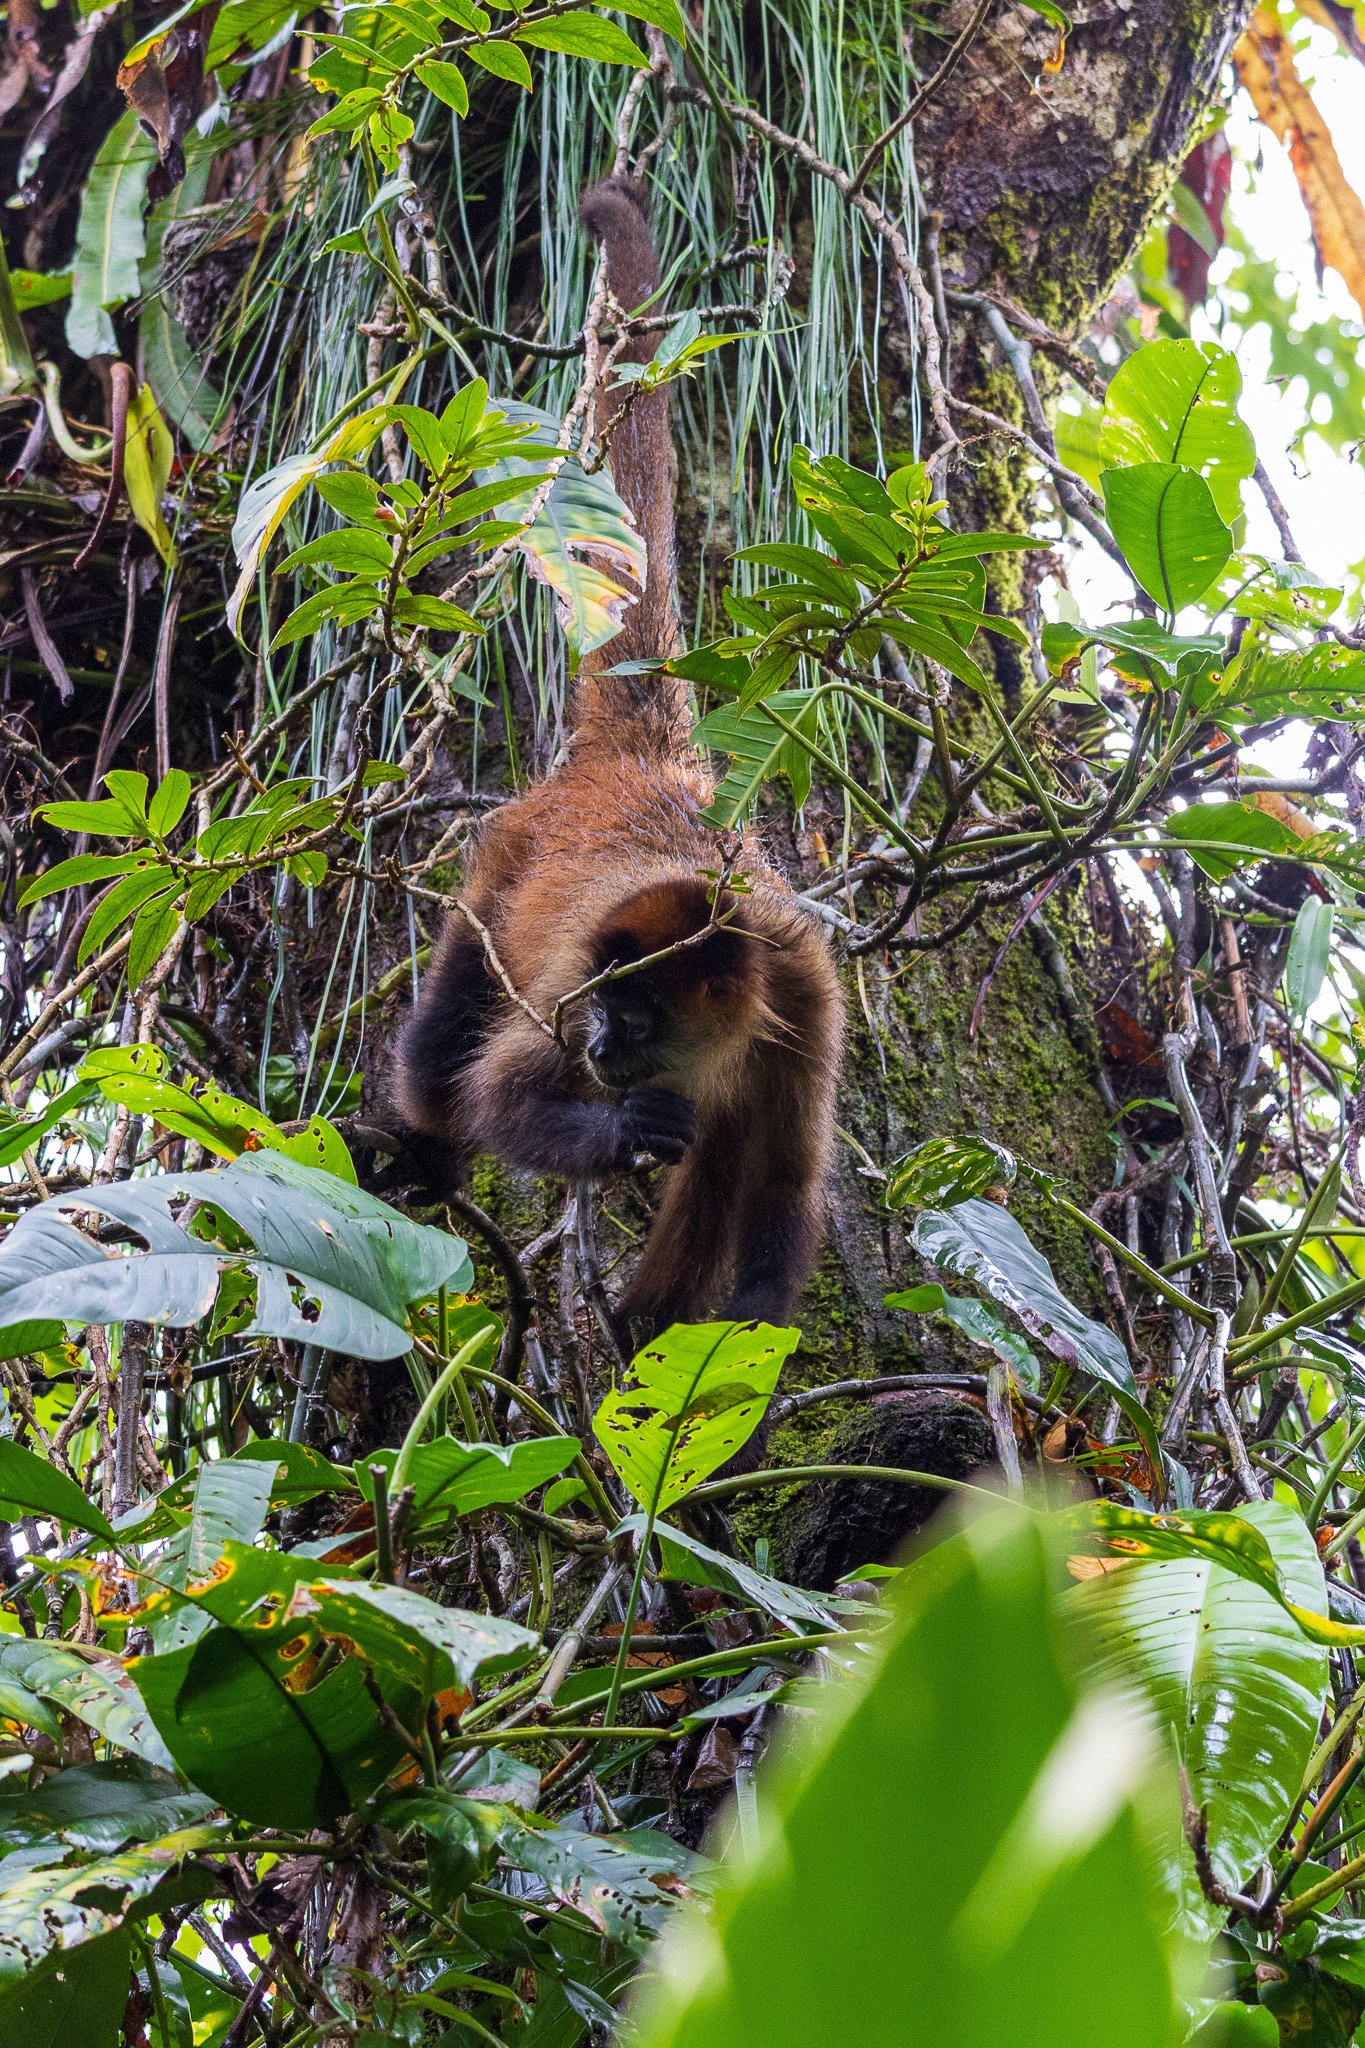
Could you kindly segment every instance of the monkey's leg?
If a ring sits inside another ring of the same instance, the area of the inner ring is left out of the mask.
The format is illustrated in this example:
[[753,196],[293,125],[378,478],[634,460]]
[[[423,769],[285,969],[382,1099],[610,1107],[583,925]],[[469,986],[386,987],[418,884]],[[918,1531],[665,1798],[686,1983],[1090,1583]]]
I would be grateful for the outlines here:
[[766,1089],[756,1089],[738,1198],[735,1273],[727,1312],[738,1319],[783,1322],[792,1314],[819,1248],[825,1220],[824,1181],[826,1169],[824,1103],[814,1101],[802,1075],[784,1064],[785,1069],[769,1067]]
[[673,1323],[700,1320],[719,1302],[733,1252],[735,1232],[735,1162],[743,1143],[737,1119],[709,1119],[683,1163],[670,1175],[652,1229],[622,1307],[643,1343]]

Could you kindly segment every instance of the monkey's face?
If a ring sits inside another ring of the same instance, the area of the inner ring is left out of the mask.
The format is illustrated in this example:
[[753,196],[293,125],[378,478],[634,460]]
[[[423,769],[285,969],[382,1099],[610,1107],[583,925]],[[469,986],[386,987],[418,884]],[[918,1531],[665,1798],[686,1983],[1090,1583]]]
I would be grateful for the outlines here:
[[664,986],[647,974],[636,974],[605,985],[588,998],[584,1061],[598,1083],[616,1090],[652,1083],[671,1086],[687,1094],[706,1095],[734,1054],[741,1053],[750,1028],[743,985],[727,976],[698,976],[683,983],[675,973]]
[[608,1088],[623,1089],[659,1078],[670,1035],[668,1014],[656,991],[647,985],[643,976],[635,976],[620,984],[608,984],[587,1000],[587,1033],[584,1045],[584,1060],[594,1079]]

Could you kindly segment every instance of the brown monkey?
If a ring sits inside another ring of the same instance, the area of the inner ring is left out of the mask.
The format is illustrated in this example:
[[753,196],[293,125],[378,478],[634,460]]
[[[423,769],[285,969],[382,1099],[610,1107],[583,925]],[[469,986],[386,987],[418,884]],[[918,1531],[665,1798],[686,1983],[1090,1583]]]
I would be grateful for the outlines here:
[[[452,911],[396,1055],[397,1100],[429,1177],[449,1186],[473,1151],[490,1150],[514,1165],[577,1179],[610,1175],[643,1153],[674,1167],[623,1309],[648,1332],[710,1312],[780,1321],[791,1313],[819,1245],[841,1045],[842,1005],[834,967],[819,928],[748,841],[729,871],[744,883],[712,906],[721,847],[700,816],[713,791],[705,765],[691,744],[686,684],[661,670],[616,675],[608,664],[668,659],[679,651],[673,521],[675,470],[667,391],[618,388],[604,402],[614,482],[648,545],[646,586],[617,638],[578,671],[569,755],[549,776],[488,819],[471,855],[463,899],[487,929],[510,982],[540,1018],[596,974],[665,953],[654,966],[613,979],[563,1011],[560,1045],[500,988],[475,928]],[[586,193],[581,216],[603,244],[612,296],[623,309],[640,308],[658,289],[658,261],[638,187],[613,178]],[[658,340],[646,332],[629,343],[629,358],[647,363]]]

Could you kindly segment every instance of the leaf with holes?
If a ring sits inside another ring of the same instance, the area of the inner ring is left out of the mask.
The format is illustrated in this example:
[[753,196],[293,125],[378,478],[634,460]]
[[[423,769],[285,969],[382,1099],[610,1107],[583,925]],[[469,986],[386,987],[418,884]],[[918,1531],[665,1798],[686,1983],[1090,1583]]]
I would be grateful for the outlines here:
[[[571,650],[577,658],[608,643],[620,629],[626,611],[643,589],[647,560],[645,546],[605,471],[588,474],[572,459],[564,462],[544,502],[528,525],[523,525],[539,487],[534,483],[503,505],[501,520],[524,527],[515,540],[532,578],[552,589]],[[520,402],[501,400],[498,408],[529,436],[540,430],[552,449],[558,424],[548,413]],[[545,457],[536,462],[512,456],[476,473],[476,482],[484,485],[543,471]]]
[[649,1512],[662,1513],[738,1452],[757,1427],[774,1393],[782,1364],[800,1341],[799,1328],[776,1328],[763,1323],[674,1324],[634,1357],[626,1385],[607,1392],[594,1419],[594,1432],[632,1496]]
[[[0,1860],[0,1989],[8,1989],[26,1977],[51,1951],[75,1948],[117,1929],[127,1917],[141,1918],[168,1880],[174,1880],[187,1860],[219,1839],[220,1827],[202,1824],[106,1857],[76,1857],[54,1847],[46,1859],[34,1864],[32,1851],[17,1851]],[[213,1888],[205,1873],[200,1898]]]
[[1160,1448],[1153,1423],[1142,1403],[1124,1347],[1116,1334],[1085,1316],[1058,1288],[1050,1266],[1009,1212],[993,1203],[973,1197],[946,1211],[929,1211],[920,1216],[913,1232],[914,1247],[930,1262],[974,1280],[1005,1307],[1058,1358],[1083,1370],[1110,1388],[1159,1476],[1163,1469]]
[[[413,1224],[382,1202],[330,1174],[275,1153],[250,1153],[222,1168],[123,1183],[53,1198],[24,1214],[0,1249],[0,1329],[41,1319],[78,1324],[142,1321],[182,1328],[200,1321],[212,1307],[224,1272],[244,1273],[256,1286],[255,1309],[239,1334],[279,1336],[374,1360],[399,1356],[411,1345],[405,1310],[443,1285],[460,1292],[473,1278],[464,1242],[429,1227]],[[94,1243],[67,1214],[91,1211],[113,1218],[144,1239],[141,1250]],[[215,1212],[230,1219],[255,1249],[215,1237]],[[182,1200],[198,1206],[177,1218],[170,1210]]]
[[1016,1175],[1016,1163],[1009,1151],[983,1138],[959,1140],[940,1138],[926,1141],[890,1168],[884,1198],[888,1207],[947,1207],[967,1198],[1012,1185]]
[[77,1650],[54,1642],[8,1639],[0,1643],[0,1683],[10,1678],[55,1707],[83,1721],[116,1747],[128,1750],[150,1765],[171,1770],[172,1758],[151,1722],[136,1688],[117,1659],[103,1652]]

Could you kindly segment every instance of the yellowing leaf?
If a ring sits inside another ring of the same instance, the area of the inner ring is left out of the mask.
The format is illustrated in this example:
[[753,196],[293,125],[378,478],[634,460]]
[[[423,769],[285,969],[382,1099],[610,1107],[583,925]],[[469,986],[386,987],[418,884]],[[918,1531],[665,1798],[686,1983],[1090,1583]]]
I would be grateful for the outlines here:
[[1311,95],[1297,75],[1292,49],[1279,21],[1260,6],[1233,50],[1236,69],[1262,120],[1289,149],[1292,166],[1310,219],[1319,261],[1339,273],[1359,307],[1365,314],[1365,206],[1346,178],[1329,131]]
[[233,541],[240,572],[227,607],[228,624],[234,635],[240,638],[242,612],[267,548],[297,498],[333,462],[352,459],[366,453],[390,416],[387,405],[367,409],[343,422],[316,448],[290,458],[255,479],[243,493],[233,529]]
[[168,569],[174,566],[175,548],[162,511],[162,499],[169,479],[174,456],[173,439],[148,385],[142,384],[129,406],[124,468],[127,497],[135,519],[152,540]]

